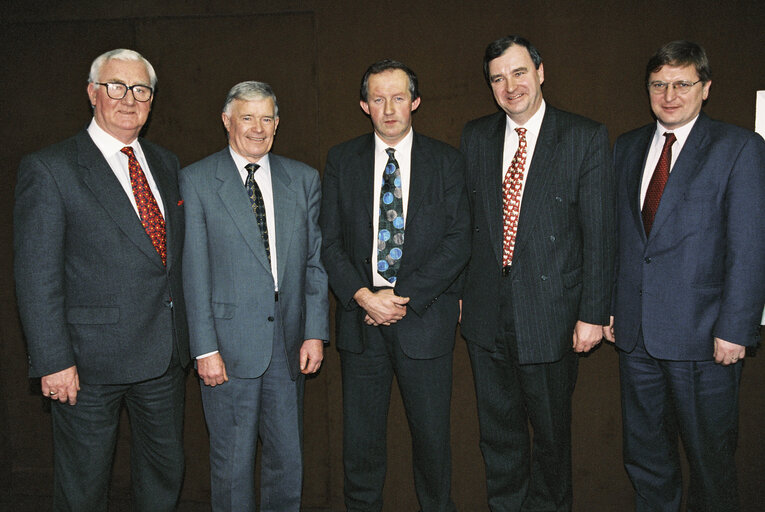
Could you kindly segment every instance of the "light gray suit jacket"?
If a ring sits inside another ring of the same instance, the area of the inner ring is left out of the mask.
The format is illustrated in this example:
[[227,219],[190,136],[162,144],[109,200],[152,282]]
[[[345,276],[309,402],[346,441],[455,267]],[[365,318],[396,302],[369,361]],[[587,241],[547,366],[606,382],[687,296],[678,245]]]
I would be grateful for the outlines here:
[[[263,374],[270,362],[275,325],[275,300],[272,274],[249,198],[228,148],[183,169],[180,176],[180,187],[187,218],[183,279],[188,309],[191,353],[193,357],[218,350],[224,360],[228,374],[241,378],[256,378]],[[312,338],[328,340],[328,298],[327,277],[320,260],[321,236],[318,224],[321,192],[318,171],[302,163],[271,154],[270,161],[275,217],[280,312],[291,376],[295,379],[299,373],[299,351],[303,341]]]

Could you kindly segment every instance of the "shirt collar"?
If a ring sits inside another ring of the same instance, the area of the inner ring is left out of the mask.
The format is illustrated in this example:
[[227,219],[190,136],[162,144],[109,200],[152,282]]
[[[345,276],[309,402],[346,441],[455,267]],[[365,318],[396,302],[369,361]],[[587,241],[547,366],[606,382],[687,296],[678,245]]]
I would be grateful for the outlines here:
[[[244,157],[239,154],[229,145],[229,150],[233,160],[237,168],[241,174],[247,175],[247,172],[245,168],[250,162]],[[269,153],[259,159],[258,162],[254,162],[260,166],[258,167],[266,172],[270,172],[270,168]]]
[[374,132],[375,146],[375,151],[384,153],[387,148],[391,147],[395,149],[397,153],[402,153],[411,154],[411,150],[413,141],[413,130],[411,126],[408,132],[401,141],[399,141],[394,147],[386,143]]
[[665,127],[657,120],[656,125],[656,130],[654,136],[654,141],[661,140],[661,144],[663,145],[664,133],[670,132],[674,134],[678,143],[678,147],[682,147],[687,139],[692,129],[699,117],[698,114],[693,120],[678,128],[670,130]]
[[535,134],[538,135],[540,131],[546,108],[546,102],[543,100],[538,110],[524,125],[520,125],[514,122],[510,117],[506,115],[506,131],[514,130],[519,127],[522,127]]
[[140,146],[137,139],[133,139],[128,145],[112,136],[100,127],[94,117],[87,129],[87,131],[91,138],[103,155],[109,157],[120,152],[122,148],[129,146],[134,148],[135,150],[140,151]]

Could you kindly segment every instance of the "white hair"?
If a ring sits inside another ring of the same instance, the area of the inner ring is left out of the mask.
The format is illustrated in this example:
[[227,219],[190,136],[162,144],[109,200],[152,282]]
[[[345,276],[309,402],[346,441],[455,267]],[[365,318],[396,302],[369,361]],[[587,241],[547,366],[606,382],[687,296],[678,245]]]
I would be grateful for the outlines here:
[[154,69],[150,62],[137,52],[129,49],[115,49],[102,54],[94,60],[90,68],[88,82],[92,83],[97,87],[96,83],[100,80],[99,76],[102,68],[105,63],[110,60],[137,61],[143,63],[149,76],[152,88],[156,88],[157,77]]

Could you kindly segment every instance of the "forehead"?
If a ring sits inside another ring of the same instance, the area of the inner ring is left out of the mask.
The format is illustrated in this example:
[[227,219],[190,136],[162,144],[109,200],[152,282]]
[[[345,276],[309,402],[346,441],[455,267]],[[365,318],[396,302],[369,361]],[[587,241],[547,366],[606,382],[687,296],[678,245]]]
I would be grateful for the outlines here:
[[675,80],[687,80],[694,81],[698,79],[698,74],[694,65],[690,64],[684,65],[673,65],[667,64],[658,69],[650,74],[649,79],[654,80],[672,81]]
[[512,69],[521,67],[525,67],[531,69],[535,69],[535,66],[527,49],[521,45],[514,44],[506,49],[503,54],[489,61],[489,68],[490,74],[494,71],[500,70],[504,68],[508,68]]
[[408,93],[409,82],[407,73],[400,69],[390,69],[369,76],[368,83],[368,87],[370,91],[384,91],[400,93]]
[[143,62],[139,61],[131,61],[115,59],[110,59],[103,64],[99,74],[99,81],[119,80],[129,84],[134,83],[139,83],[150,84],[150,77]]
[[271,97],[266,98],[242,99],[236,99],[232,101],[231,106],[232,117],[239,117],[247,115],[251,115],[263,117],[274,117],[275,112],[274,103]]

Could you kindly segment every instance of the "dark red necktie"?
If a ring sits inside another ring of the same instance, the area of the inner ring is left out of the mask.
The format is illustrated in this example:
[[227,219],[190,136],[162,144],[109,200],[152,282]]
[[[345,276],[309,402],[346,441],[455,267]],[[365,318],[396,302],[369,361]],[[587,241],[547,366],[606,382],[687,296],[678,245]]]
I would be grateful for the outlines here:
[[132,188],[136,203],[143,227],[150,238],[155,249],[160,256],[164,265],[166,265],[167,254],[166,249],[166,233],[165,222],[156,200],[150,188],[146,177],[135,155],[132,147],[126,146],[120,151],[129,157],[129,169]]
[[667,132],[663,134],[666,138],[661,155],[650,181],[643,204],[642,215],[645,232],[649,236],[663,192],[668,179],[672,157],[671,145],[676,141],[675,133]]

